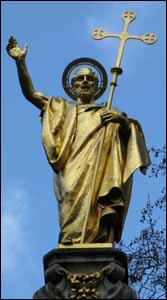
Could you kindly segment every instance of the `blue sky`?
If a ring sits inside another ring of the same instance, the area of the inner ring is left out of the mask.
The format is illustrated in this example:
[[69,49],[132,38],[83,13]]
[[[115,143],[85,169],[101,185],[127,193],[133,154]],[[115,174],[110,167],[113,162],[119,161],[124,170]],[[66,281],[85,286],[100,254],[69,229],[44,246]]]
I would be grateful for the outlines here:
[[[77,58],[84,57],[94,58],[103,64],[111,81],[110,68],[115,65],[119,43],[117,39],[107,39],[96,41],[89,35],[94,28],[103,27],[108,32],[117,33],[122,31],[123,27],[121,16],[122,12],[127,9],[134,10],[137,15],[136,20],[129,25],[129,33],[140,35],[151,31],[156,33],[159,41],[153,45],[147,45],[139,41],[129,40],[126,46],[122,63],[123,74],[119,79],[113,105],[139,121],[142,126],[148,148],[152,146],[161,147],[165,141],[165,82],[165,56],[166,52],[165,33],[165,1],[76,1],[32,1],[2,1],[2,142],[2,281],[2,299],[31,299],[34,292],[44,284],[42,259],[45,254],[57,246],[57,240],[59,231],[57,205],[53,190],[52,170],[48,164],[41,142],[39,111],[24,98],[19,85],[15,63],[7,54],[5,48],[10,36],[14,35],[22,48],[27,43],[29,47],[26,61],[35,89],[48,95],[61,96],[68,99],[63,89],[61,81],[62,74],[68,63]],[[137,171],[134,177],[134,184],[131,203],[124,230],[123,239],[128,241],[136,235],[141,226],[139,222],[140,212],[149,193],[156,198],[161,190],[155,179],[150,180]],[[109,92],[109,87],[100,100],[107,100]]]

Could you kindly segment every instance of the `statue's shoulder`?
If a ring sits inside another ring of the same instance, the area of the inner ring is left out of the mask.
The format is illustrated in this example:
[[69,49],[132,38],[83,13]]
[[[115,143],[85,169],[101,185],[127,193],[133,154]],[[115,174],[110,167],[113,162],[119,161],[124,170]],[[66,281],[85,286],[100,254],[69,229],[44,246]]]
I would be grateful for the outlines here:
[[58,102],[56,103],[66,102],[64,103],[68,102],[68,100],[62,97],[55,96],[51,96],[50,99],[51,102]]
[[143,131],[142,127],[140,123],[137,119],[129,117],[128,118],[129,123],[134,125],[137,130],[143,135]]
[[141,127],[140,122],[136,119],[132,117],[128,116],[130,117],[127,117],[129,121],[130,122],[136,125],[137,126]]
[[73,106],[77,104],[72,101],[66,99],[62,97],[52,96],[53,97],[49,97],[51,98],[51,102],[56,103],[63,103],[68,106]]

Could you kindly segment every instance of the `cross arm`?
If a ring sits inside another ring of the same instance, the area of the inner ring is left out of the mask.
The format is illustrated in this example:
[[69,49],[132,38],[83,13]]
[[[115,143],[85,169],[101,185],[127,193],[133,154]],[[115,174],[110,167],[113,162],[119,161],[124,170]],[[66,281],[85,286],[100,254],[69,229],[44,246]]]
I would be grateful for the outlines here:
[[142,41],[147,44],[152,44],[156,42],[157,41],[157,37],[154,33],[150,32],[143,35],[134,35],[127,33],[129,32],[123,31],[118,34],[109,33],[103,30],[104,29],[96,28],[92,33],[92,37],[97,40],[98,40],[109,37],[113,37],[118,38],[125,41],[129,39],[137,39]]

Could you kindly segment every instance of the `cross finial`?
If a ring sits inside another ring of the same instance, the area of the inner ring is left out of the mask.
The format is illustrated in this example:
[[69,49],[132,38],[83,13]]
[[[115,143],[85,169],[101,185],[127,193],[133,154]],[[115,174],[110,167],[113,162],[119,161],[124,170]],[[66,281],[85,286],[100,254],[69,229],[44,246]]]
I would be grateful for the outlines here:
[[103,29],[95,29],[92,33],[92,37],[97,40],[98,40],[109,37],[115,37],[120,39],[120,45],[117,58],[115,67],[112,68],[111,71],[113,75],[110,93],[107,106],[109,108],[111,108],[112,100],[115,88],[117,84],[117,80],[118,76],[122,73],[122,69],[120,67],[124,49],[126,41],[129,39],[137,39],[142,41],[147,44],[152,44],[156,42],[157,41],[157,37],[154,33],[150,32],[143,35],[133,35],[128,33],[128,31],[129,23],[133,21],[136,17],[136,15],[133,11],[129,10],[127,10],[122,13],[122,18],[124,21],[124,27],[122,32],[117,34],[105,32]]
[[150,32],[143,35],[133,35],[128,33],[128,29],[129,23],[133,21],[136,17],[136,15],[133,11],[127,10],[122,13],[122,18],[124,21],[125,22],[123,31],[122,32],[118,34],[108,33],[106,32],[102,29],[95,29],[92,33],[93,38],[98,40],[109,37],[115,37],[120,39],[121,40],[120,47],[117,59],[116,66],[116,67],[120,67],[122,57],[123,53],[124,45],[125,47],[125,42],[129,39],[137,39],[142,41],[147,44],[152,44],[156,42],[157,41],[157,37],[154,33]]

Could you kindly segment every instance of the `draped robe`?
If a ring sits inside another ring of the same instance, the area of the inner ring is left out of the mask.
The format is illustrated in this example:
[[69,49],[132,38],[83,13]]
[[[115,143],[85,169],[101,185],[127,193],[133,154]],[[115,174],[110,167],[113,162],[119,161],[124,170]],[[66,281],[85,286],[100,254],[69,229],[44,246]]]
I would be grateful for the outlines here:
[[[115,238],[116,243],[120,240],[130,200],[132,184],[132,179],[134,171],[138,168],[144,173],[150,162],[143,133],[140,125],[135,119],[129,119],[129,126],[130,130],[128,134],[122,133],[120,124],[111,122],[105,125],[106,130],[101,159],[100,158],[95,187],[95,192],[97,196],[94,203],[91,198],[91,189],[98,151],[104,126],[101,121],[100,114],[105,105],[87,104],[81,104],[69,102],[62,98],[52,98],[48,102],[41,113],[42,129],[42,142],[49,162],[54,172],[54,186],[59,208],[60,238],[60,243],[71,243],[75,244],[80,242],[86,215],[88,210],[89,202],[91,202],[85,238],[85,243],[106,242],[111,242],[109,239],[110,227],[114,226]],[[112,114],[122,114],[111,109]]]

